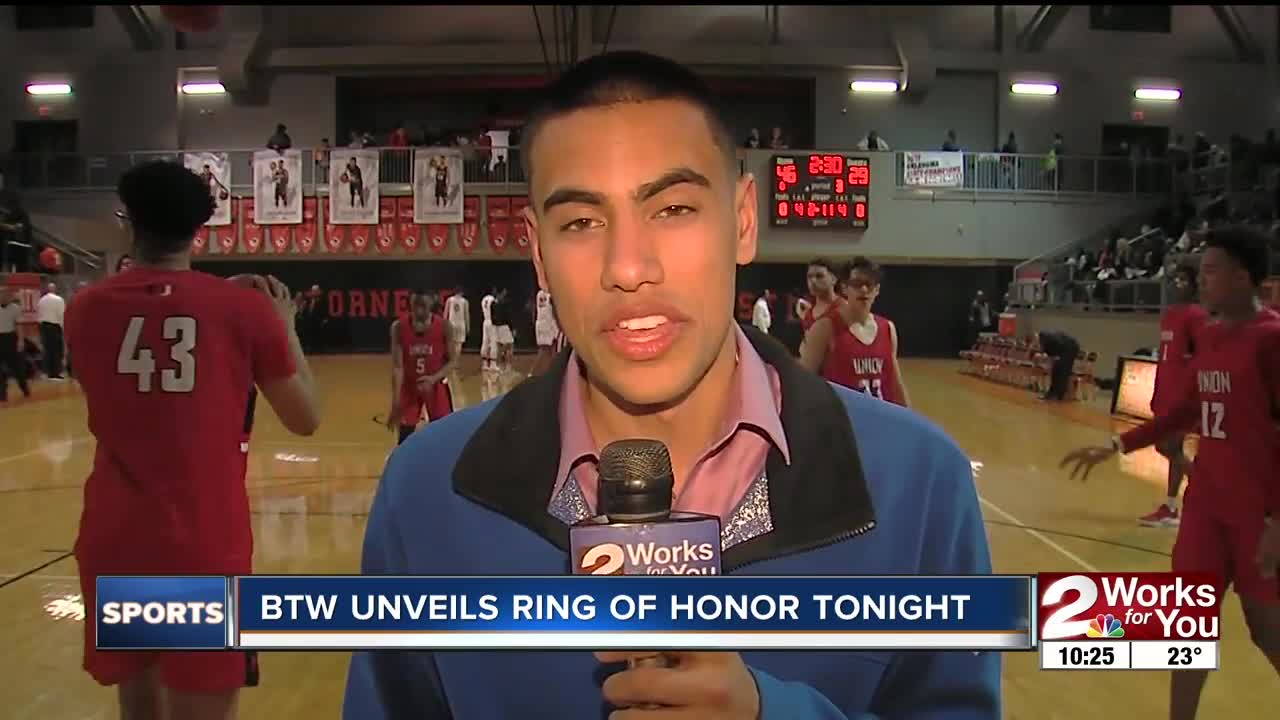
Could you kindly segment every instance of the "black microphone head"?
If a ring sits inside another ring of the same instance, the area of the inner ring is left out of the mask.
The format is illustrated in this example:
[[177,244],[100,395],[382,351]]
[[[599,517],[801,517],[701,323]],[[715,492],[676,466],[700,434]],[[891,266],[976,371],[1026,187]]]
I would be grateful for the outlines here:
[[630,439],[609,443],[601,452],[599,463],[599,512],[612,520],[629,521],[645,521],[666,518],[670,513],[673,500],[674,479],[669,452],[665,444],[656,440]]

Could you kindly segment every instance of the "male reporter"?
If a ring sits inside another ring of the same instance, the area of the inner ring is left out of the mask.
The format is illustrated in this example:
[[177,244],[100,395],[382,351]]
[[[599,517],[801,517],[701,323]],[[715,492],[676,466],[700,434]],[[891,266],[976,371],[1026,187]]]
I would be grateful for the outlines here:
[[[780,344],[733,321],[736,266],[752,262],[757,246],[757,187],[752,177],[738,175],[732,139],[715,115],[707,88],[689,71],[666,60],[636,53],[613,53],[588,59],[560,77],[523,135],[531,204],[526,214],[540,287],[556,297],[558,318],[573,350],[560,355],[552,370],[494,401],[452,415],[409,438],[390,458],[369,519],[362,566],[368,574],[531,575],[566,573],[568,526],[595,514],[598,452],[606,443],[623,438],[652,438],[669,446],[675,478],[674,509],[720,516],[724,572],[738,575],[989,574],[989,554],[968,460],[934,425],[899,408],[829,384],[802,369]],[[355,653],[344,708],[348,719],[549,717],[600,718],[603,705],[620,709],[611,717],[732,718],[775,720],[833,720],[853,717],[982,719],[999,717],[999,657],[965,652],[675,652],[672,667],[621,670],[600,684],[601,670],[631,654],[547,652]]]

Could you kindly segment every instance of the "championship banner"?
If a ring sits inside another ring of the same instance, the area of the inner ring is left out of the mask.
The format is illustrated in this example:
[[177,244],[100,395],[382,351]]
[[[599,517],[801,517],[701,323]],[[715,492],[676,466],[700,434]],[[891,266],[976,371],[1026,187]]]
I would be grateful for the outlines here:
[[491,196],[487,198],[488,234],[489,242],[495,253],[502,254],[505,250],[511,235],[511,205],[510,198]]
[[256,221],[258,225],[287,224],[299,224],[302,220],[302,155],[300,150],[287,150],[282,153],[272,150],[254,152],[253,165],[254,204]]
[[512,225],[512,238],[518,251],[527,256],[530,252],[530,244],[527,223],[524,218],[524,210],[529,204],[528,196],[514,196],[510,198]]
[[441,224],[431,224],[426,226],[427,237],[429,245],[436,254],[440,254],[446,249],[448,242],[450,230],[450,226]]
[[244,199],[241,203],[241,221],[243,236],[243,251],[249,253],[257,253],[262,245],[264,228],[257,222],[256,215],[257,203],[252,199]]
[[473,253],[479,238],[480,198],[476,196],[468,196],[464,198],[463,208],[463,222],[459,228],[459,245],[463,252],[469,255]]
[[396,203],[396,215],[399,227],[399,232],[402,244],[407,253],[415,253],[420,243],[422,227],[415,222],[414,217],[413,197],[400,197],[395,199]]
[[296,249],[305,254],[311,253],[315,245],[317,230],[317,212],[318,198],[308,197],[303,200],[303,223],[297,228]]
[[460,150],[452,148],[418,148],[414,152],[413,190],[415,221],[420,224],[457,224],[463,222],[463,158]]
[[228,578],[98,577],[96,605],[97,648],[141,650],[211,649],[310,650],[328,649],[519,650],[678,649],[693,650],[1025,650],[1033,648],[1032,578],[1023,576],[733,577],[670,574],[661,577],[600,575],[513,577],[258,576]]
[[329,223],[337,225],[375,225],[378,221],[379,195],[379,151],[375,149],[335,149],[331,151],[329,187],[330,211]]
[[330,253],[334,253],[339,252],[345,238],[345,227],[333,223],[329,221],[330,215],[329,209],[330,199],[327,197],[321,200],[322,204],[321,216],[325,221],[325,232],[324,241],[326,250]]
[[396,204],[396,198],[389,197],[379,199],[379,223],[376,228],[375,243],[380,254],[387,254],[394,248],[395,244],[397,227]]
[[230,163],[226,152],[196,152],[192,153],[184,153],[184,166],[199,176],[208,186],[211,197],[215,202],[215,210],[206,225],[213,226],[228,225],[232,223]]
[[904,185],[923,187],[962,187],[964,180],[964,154],[960,152],[919,152],[909,151],[904,153],[903,179]]

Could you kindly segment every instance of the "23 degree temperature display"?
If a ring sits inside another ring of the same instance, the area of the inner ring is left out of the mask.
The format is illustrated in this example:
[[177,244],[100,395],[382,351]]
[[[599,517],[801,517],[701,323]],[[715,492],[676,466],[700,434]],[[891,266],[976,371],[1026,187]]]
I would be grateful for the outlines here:
[[871,166],[868,158],[833,154],[806,154],[773,156],[771,163],[773,170],[770,218],[772,226],[796,228],[837,228],[866,229],[869,223],[869,195],[871,180]]

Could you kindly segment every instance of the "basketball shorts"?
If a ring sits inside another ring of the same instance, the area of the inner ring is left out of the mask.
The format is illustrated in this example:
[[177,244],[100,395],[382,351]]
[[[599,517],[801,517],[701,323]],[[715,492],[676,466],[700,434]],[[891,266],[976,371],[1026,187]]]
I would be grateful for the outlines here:
[[495,334],[495,326],[486,323],[482,328],[482,334],[480,351],[482,360],[492,360],[497,358],[498,354],[498,346]]
[[514,337],[509,325],[498,325],[494,327],[494,334],[496,343],[500,345],[510,345],[514,343]]
[[[1195,498],[1185,503],[1172,555],[1172,571],[1177,572],[1205,572],[1215,574],[1219,579],[1219,592],[1231,586],[1243,598],[1269,605],[1280,605],[1280,579],[1263,577],[1254,559],[1264,527],[1264,520],[1260,516],[1229,524],[1222,521],[1198,501],[1202,498]],[[1194,484],[1188,493],[1195,493]]]
[[425,410],[428,420],[437,420],[453,412],[453,407],[450,390],[447,382],[442,380],[424,391],[417,391],[416,387],[406,389],[401,398],[401,426],[416,426]]
[[196,694],[219,694],[257,685],[259,672],[257,654],[252,652],[138,652],[100,651],[96,649],[96,579],[98,575],[134,574],[229,575],[251,574],[251,564],[247,560],[239,567],[223,566],[215,569],[177,565],[161,568],[152,562],[132,563],[127,561],[98,566],[82,561],[79,570],[81,590],[85,608],[83,668],[102,686],[112,686],[128,682],[153,665],[158,666],[161,685],[177,692]]
[[454,343],[463,343],[466,339],[468,329],[464,323],[450,323],[450,332]]
[[553,324],[547,323],[545,324],[539,324],[535,326],[535,330],[536,342],[538,346],[551,346],[555,343],[558,332],[558,328]]

